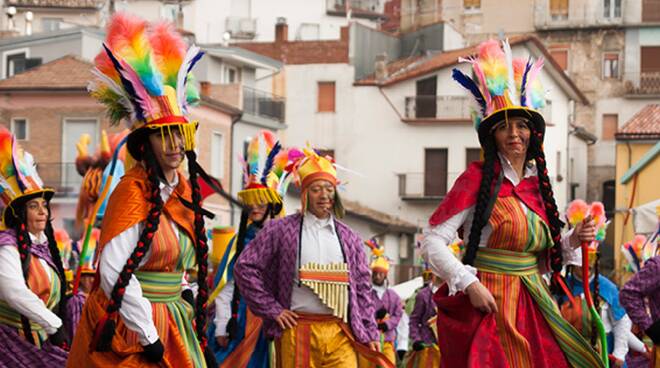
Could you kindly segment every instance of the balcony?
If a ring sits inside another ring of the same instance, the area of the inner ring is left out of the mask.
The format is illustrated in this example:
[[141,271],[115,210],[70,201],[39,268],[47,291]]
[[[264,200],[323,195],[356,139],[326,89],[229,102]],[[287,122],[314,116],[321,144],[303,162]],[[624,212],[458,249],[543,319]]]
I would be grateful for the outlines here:
[[244,112],[250,114],[278,121],[279,122],[284,122],[285,118],[285,98],[280,96],[275,95],[268,92],[255,89],[247,86],[243,86],[243,108]]
[[649,97],[655,97],[660,96],[660,71],[655,72],[629,73],[624,73],[624,84],[626,95],[630,96]]
[[384,1],[376,0],[326,0],[326,15],[346,17],[347,1],[350,8],[352,17],[370,19],[374,20],[387,18],[384,12]]
[[442,200],[450,188],[448,183],[453,183],[461,173],[437,173],[437,175],[428,174],[423,172],[413,172],[411,173],[401,173],[397,174],[398,182],[399,197],[405,201],[432,202],[436,202]]
[[551,0],[536,0],[534,10],[534,25],[537,30],[570,29],[595,28],[619,26],[623,25],[623,10],[625,6],[625,0],[618,2],[614,0],[609,1],[587,1],[567,2],[569,7],[561,9],[551,9]]
[[405,117],[404,122],[414,123],[435,122],[470,122],[470,103],[468,97],[462,96],[444,96],[418,95],[416,96],[410,96],[405,98]]
[[256,19],[252,18],[229,16],[231,17],[226,17],[225,24],[225,30],[230,33],[232,38],[235,39],[249,40],[253,39],[256,35]]
[[37,166],[37,170],[45,186],[55,190],[55,197],[67,198],[78,196],[83,179],[76,170],[75,163],[39,163]]

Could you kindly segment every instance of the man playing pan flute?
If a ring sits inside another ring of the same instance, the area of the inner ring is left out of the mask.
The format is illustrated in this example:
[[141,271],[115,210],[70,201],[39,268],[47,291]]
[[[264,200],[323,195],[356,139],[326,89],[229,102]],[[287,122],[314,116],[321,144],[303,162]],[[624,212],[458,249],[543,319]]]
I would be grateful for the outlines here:
[[[358,355],[383,367],[395,367],[379,352],[378,329],[373,317],[375,312],[370,292],[369,271],[361,241],[358,235],[339,220],[344,212],[336,190],[337,181],[335,168],[331,160],[309,149],[298,153],[291,168],[301,190],[302,212],[267,223],[252,241],[252,245],[241,254],[235,266],[235,280],[250,309],[262,319],[266,337],[275,338],[277,367],[316,367],[325,366],[353,368],[357,366]],[[296,156],[296,152],[290,152],[290,158]],[[330,296],[324,289],[333,290]]]

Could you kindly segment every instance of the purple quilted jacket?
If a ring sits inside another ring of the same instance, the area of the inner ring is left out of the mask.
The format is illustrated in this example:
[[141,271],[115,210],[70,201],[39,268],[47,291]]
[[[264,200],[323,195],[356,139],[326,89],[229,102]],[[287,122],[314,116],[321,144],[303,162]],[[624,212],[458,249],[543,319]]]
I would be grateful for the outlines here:
[[415,342],[420,341],[426,344],[437,344],[435,336],[433,332],[427,323],[429,319],[436,315],[436,308],[433,299],[433,294],[430,286],[426,286],[417,293],[415,300],[414,308],[410,316],[409,329],[410,341]]
[[[289,309],[291,305],[292,289],[297,266],[298,249],[302,217],[299,213],[281,219],[269,222],[256,236],[238,258],[234,271],[235,279],[240,291],[251,311],[263,319],[265,335],[269,338],[280,337],[282,331],[274,319],[285,309]],[[371,287],[370,275],[361,239],[358,235],[344,224],[337,220],[336,227],[349,268],[350,277],[349,290],[349,320],[351,329],[357,341],[364,343],[378,340],[378,332],[374,317],[374,306],[370,291]]]

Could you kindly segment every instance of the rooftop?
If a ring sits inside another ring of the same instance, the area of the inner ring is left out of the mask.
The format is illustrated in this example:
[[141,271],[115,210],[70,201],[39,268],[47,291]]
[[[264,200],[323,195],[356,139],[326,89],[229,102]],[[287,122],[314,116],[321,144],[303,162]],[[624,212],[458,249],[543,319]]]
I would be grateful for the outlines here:
[[365,206],[358,202],[342,199],[342,203],[344,206],[347,213],[354,216],[387,228],[389,230],[410,233],[416,233],[420,228],[414,224],[401,219]]
[[104,5],[105,1],[103,0],[7,0],[5,6],[25,7],[34,8],[60,8],[83,9],[100,9]]
[[26,91],[30,90],[67,91],[75,90],[86,91],[89,81],[93,79],[92,68],[92,64],[75,56],[67,55],[8,78],[0,81],[0,91]]
[[620,140],[635,140],[660,139],[660,104],[648,104],[638,112],[616,132],[616,138]]

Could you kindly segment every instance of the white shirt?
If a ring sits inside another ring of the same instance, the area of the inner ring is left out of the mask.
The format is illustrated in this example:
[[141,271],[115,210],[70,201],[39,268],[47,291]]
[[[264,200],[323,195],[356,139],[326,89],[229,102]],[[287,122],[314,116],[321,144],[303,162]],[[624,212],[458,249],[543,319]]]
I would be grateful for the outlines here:
[[223,289],[218,294],[215,300],[215,312],[214,323],[216,328],[215,333],[215,337],[228,335],[226,329],[228,322],[231,317],[231,301],[233,297],[234,287],[234,280],[232,279],[226,283]]
[[[471,284],[478,281],[476,275],[477,271],[474,267],[461,263],[451,252],[448,247],[456,237],[457,230],[463,225],[464,234],[470,234],[475,206],[471,206],[448,219],[443,223],[433,227],[427,226],[424,230],[424,239],[422,243],[422,256],[429,264],[434,273],[447,282],[450,296],[459,291],[463,291]],[[561,240],[563,259],[564,263],[569,263],[577,257],[576,252],[570,245],[569,238],[572,233],[572,230],[563,235]],[[521,181],[505,156],[499,155],[503,170],[504,178],[509,180],[515,186]],[[490,224],[486,224],[482,229],[479,247],[485,247],[492,230]],[[524,178],[537,175],[536,167],[532,165],[526,165],[524,169]],[[519,199],[518,202],[525,213],[530,209]]]
[[[300,265],[302,266],[312,262],[322,264],[339,263],[343,263],[344,259],[341,247],[336,231],[333,215],[325,219],[320,219],[308,212],[303,217],[303,227],[301,237],[301,244]],[[291,303],[291,311],[298,312],[320,314],[333,314],[332,309],[322,303],[321,299],[308,287],[304,285],[298,286],[297,276],[294,280]]]
[[409,316],[404,311],[398,324],[396,330],[397,335],[396,340],[396,351],[408,351],[409,337]]
[[[6,302],[11,308],[42,327],[48,335],[54,334],[62,325],[62,321],[57,315],[47,308],[44,302],[31,290],[27,286],[22,271],[20,257],[17,247],[4,245],[0,247],[0,299]],[[47,241],[46,235],[42,232],[37,236],[30,234],[32,243],[42,243]],[[39,259],[42,266],[46,269],[51,268],[43,259]],[[51,274],[47,272],[47,277],[51,280]]]
[[[144,226],[142,222],[127,229],[108,242],[104,247],[101,253],[99,263],[100,285],[108,299],[120,273],[137,244],[139,237]],[[127,328],[137,333],[141,344],[145,346],[153,343],[159,339],[158,333],[153,320],[151,302],[142,296],[142,290],[136,276],[132,275],[125,292],[119,313]],[[163,203],[167,201],[178,184],[178,175],[176,175],[174,181],[168,185],[160,183],[160,193]],[[138,269],[148,262],[151,255],[151,247],[141,261]],[[178,239],[179,234],[175,223],[170,220],[168,225],[172,226]],[[158,226],[167,226],[162,223]]]

